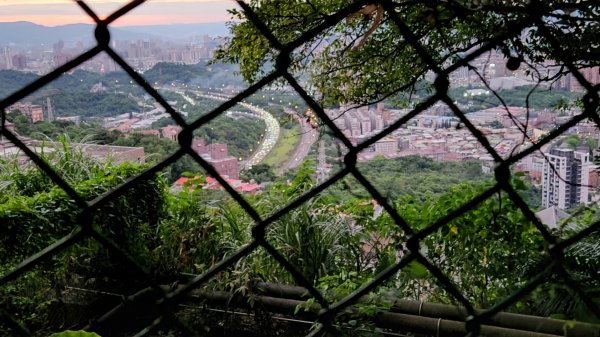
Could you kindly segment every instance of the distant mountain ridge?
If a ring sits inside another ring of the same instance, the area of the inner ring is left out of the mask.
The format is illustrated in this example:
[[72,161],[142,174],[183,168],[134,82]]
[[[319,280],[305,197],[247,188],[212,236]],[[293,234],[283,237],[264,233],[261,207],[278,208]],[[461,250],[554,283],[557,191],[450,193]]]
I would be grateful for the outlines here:
[[157,36],[177,39],[178,38],[185,38],[196,35],[225,36],[230,34],[225,22],[211,22],[209,23],[187,24],[153,25],[147,26],[125,26],[116,28],[119,32],[123,32],[143,34],[146,33]]
[[[91,24],[73,24],[51,27],[36,24],[30,22],[22,21],[20,22],[0,22],[0,45],[16,44],[23,45],[28,45],[51,44],[61,40],[66,42],[83,41],[90,41],[94,39],[94,33],[95,25]],[[155,38],[176,39],[186,38],[195,35],[225,36],[228,32],[225,22],[217,22],[213,23],[184,24],[162,25],[136,26],[110,27],[112,38],[118,40],[131,40]]]

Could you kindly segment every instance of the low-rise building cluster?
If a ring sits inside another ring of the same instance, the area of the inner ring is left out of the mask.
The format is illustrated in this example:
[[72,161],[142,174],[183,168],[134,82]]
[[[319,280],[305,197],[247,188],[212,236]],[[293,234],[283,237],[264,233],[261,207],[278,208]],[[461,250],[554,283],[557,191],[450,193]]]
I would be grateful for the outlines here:
[[[484,172],[492,172],[497,162],[487,149],[460,119],[456,117],[444,106],[435,106],[411,118],[400,127],[372,143],[371,139],[408,114],[411,110],[387,110],[380,104],[375,110],[364,107],[344,107],[328,110],[328,114],[353,145],[369,142],[369,146],[358,155],[359,160],[370,160],[377,156],[392,158],[416,155],[439,161],[453,161],[476,160],[480,161]],[[600,132],[594,122],[584,121],[573,127],[555,141],[545,145],[539,150],[525,157],[513,165],[513,170],[525,172],[542,191],[541,204],[546,208],[555,207],[559,209],[566,209],[596,201],[600,196],[597,192],[598,184],[598,174],[591,158],[589,140],[599,140]],[[471,125],[477,129],[491,147],[502,159],[506,159],[530,147],[543,138],[558,126],[568,121],[571,116],[547,110],[538,111],[521,107],[499,106],[464,114]],[[576,148],[571,148],[566,140],[569,136],[582,141]]]
[[42,105],[35,105],[30,102],[19,102],[10,106],[6,109],[7,113],[11,113],[19,111],[23,114],[28,117],[31,123],[39,122],[44,120],[44,113]]
[[202,138],[194,138],[192,142],[192,149],[207,162],[212,165],[219,175],[228,177],[232,179],[238,179],[240,169],[238,159],[228,154],[228,148],[227,144],[220,143],[206,144]]
[[[140,163],[145,163],[145,152],[143,147],[133,147],[104,145],[84,143],[75,143],[70,145],[76,150],[82,151],[91,157],[102,162],[109,162],[113,164],[120,164],[125,162]],[[17,146],[3,137],[0,137],[0,158],[4,159],[17,160],[18,163],[24,164],[30,161],[29,156],[24,153],[22,149]],[[35,153],[41,154],[43,153],[47,154],[51,153],[57,148],[63,148],[62,143],[53,141],[41,141],[19,136],[19,140]],[[14,127],[11,123],[7,122],[6,126],[8,130],[14,133]]]
[[[359,159],[368,160],[379,155],[391,158],[413,155],[418,155],[444,161],[455,161],[471,159],[493,162],[494,159],[457,117],[452,116],[444,106],[435,106],[430,109],[412,118],[400,128],[373,143],[359,155]],[[545,133],[540,127],[554,126],[557,118],[548,118],[548,112],[536,112],[517,107],[496,107],[468,114],[467,117],[474,126],[479,129],[499,155],[507,159],[517,148],[529,145]],[[333,118],[336,125],[354,145],[366,142],[407,114],[410,110],[387,110],[380,104],[376,109],[343,107],[339,109],[327,111],[328,115]],[[496,121],[497,129],[488,126]],[[524,138],[522,130],[526,128],[528,133]]]

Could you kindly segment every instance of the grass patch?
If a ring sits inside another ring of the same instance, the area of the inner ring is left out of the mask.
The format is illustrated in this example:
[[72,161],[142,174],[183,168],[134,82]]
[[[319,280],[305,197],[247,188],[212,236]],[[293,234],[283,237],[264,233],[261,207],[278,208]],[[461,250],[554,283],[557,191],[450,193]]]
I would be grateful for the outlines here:
[[268,154],[263,163],[271,166],[275,172],[280,169],[289,161],[293,154],[301,139],[301,130],[298,124],[294,124],[294,127],[290,129],[281,128],[280,136],[273,150]]

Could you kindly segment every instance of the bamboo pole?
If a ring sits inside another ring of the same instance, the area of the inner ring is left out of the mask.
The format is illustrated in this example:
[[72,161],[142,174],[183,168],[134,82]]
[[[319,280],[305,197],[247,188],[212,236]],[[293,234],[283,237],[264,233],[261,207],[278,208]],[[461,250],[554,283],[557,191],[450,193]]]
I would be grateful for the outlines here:
[[[586,323],[553,319],[535,316],[517,314],[511,313],[501,312],[483,322],[492,326],[503,327],[509,329],[523,330],[545,334],[569,337],[600,337],[600,326]],[[397,313],[456,321],[465,321],[468,315],[467,311],[461,307],[449,305],[400,299],[394,298],[389,298],[393,305],[389,312]],[[259,283],[257,286],[258,291],[265,295],[282,297],[294,299],[307,299],[309,296],[307,290],[301,287],[286,285],[263,283]],[[362,298],[358,302],[367,302],[368,298]]]

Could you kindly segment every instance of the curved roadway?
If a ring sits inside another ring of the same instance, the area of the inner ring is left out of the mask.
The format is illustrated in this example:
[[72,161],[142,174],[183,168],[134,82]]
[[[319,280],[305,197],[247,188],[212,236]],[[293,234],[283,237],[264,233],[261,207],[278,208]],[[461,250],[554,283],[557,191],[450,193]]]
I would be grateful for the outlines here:
[[[260,118],[264,120],[266,125],[266,129],[264,137],[258,148],[253,153],[243,164],[243,169],[249,169],[263,161],[266,157],[274,148],[280,135],[280,126],[278,122],[270,113],[263,109],[247,103],[240,102],[238,104],[255,113]],[[209,99],[221,101],[226,101],[229,99],[224,97],[199,93],[195,92],[197,96]]]
[[[280,126],[277,120],[269,113],[263,109],[246,103],[239,103],[239,104],[252,111],[260,118],[264,120],[267,127],[264,138],[259,147],[243,165],[243,169],[249,169],[253,166],[258,164],[264,160],[268,154],[272,151],[278,140],[280,135]],[[314,129],[300,117],[298,113],[291,109],[284,107],[285,112],[295,117],[301,127],[302,133],[301,139],[289,161],[283,166],[280,173],[299,166],[308,154],[312,146],[318,138],[318,131]],[[205,94],[193,91],[197,96],[218,101],[226,101],[230,98],[219,95]],[[190,104],[195,105],[196,103],[193,99],[187,96],[181,91],[175,91],[179,94]]]
[[310,124],[306,123],[306,121],[302,119],[296,111],[287,108],[283,108],[285,112],[295,117],[301,127],[302,133],[300,142],[297,146],[292,156],[288,162],[282,167],[281,171],[284,172],[290,169],[292,169],[300,165],[306,156],[308,155],[311,148],[318,138],[318,131],[313,128]]

